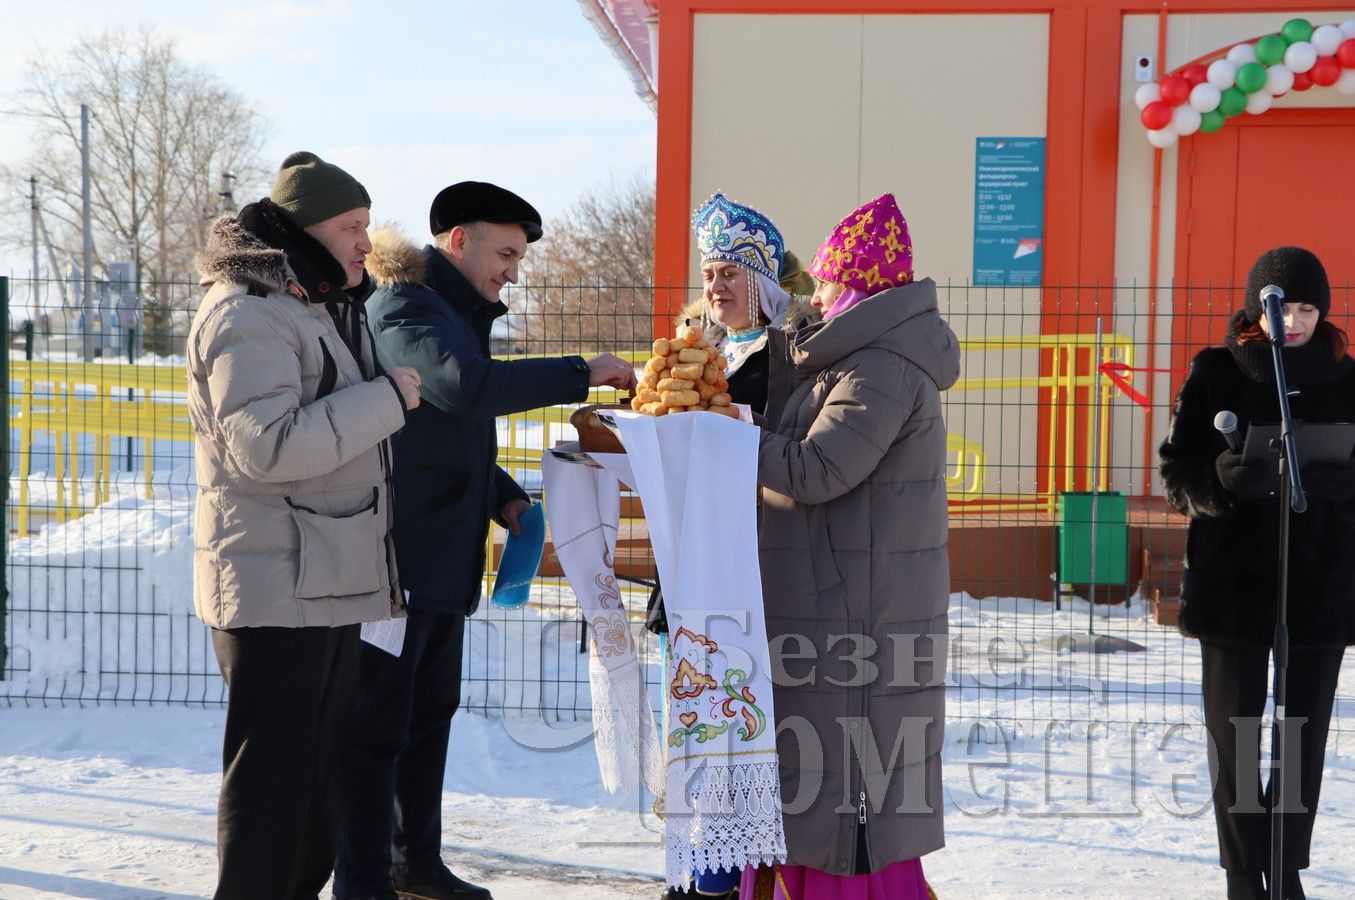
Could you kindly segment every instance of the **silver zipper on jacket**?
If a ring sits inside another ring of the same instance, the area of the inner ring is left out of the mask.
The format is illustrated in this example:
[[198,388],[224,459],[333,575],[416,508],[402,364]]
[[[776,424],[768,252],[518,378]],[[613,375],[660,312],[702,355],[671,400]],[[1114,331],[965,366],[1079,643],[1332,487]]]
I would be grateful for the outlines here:
[[867,822],[866,792],[862,789],[859,796],[858,819],[858,824],[865,825]]

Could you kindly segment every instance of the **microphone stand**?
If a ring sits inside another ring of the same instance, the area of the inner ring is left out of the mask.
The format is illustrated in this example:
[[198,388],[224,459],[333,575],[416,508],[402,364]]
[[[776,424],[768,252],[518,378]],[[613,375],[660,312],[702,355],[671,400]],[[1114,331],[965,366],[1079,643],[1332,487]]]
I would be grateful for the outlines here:
[[1296,426],[1291,416],[1282,350],[1285,340],[1284,329],[1279,329],[1270,338],[1281,419],[1281,429],[1279,466],[1280,484],[1279,558],[1275,633],[1273,641],[1275,730],[1272,739],[1271,803],[1270,808],[1271,844],[1269,893],[1272,900],[1281,900],[1284,874],[1283,863],[1284,830],[1281,812],[1286,809],[1287,790],[1286,775],[1286,711],[1289,640],[1287,620],[1289,537],[1291,513],[1304,513],[1308,506],[1302,487],[1295,438]]

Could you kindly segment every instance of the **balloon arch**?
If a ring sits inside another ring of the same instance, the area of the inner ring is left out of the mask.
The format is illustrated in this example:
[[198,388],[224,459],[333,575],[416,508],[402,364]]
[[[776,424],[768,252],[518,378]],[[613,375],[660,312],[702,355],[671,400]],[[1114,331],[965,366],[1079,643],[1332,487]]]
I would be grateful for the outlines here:
[[1215,51],[1177,68],[1157,82],[1143,84],[1134,95],[1149,142],[1156,148],[1171,147],[1181,136],[1218,131],[1228,118],[1246,113],[1259,116],[1270,108],[1276,98],[1292,90],[1305,91],[1315,87],[1334,87],[1343,94],[1355,95],[1355,19],[1314,27],[1307,19],[1296,18],[1285,22],[1279,31],[1234,45],[1225,52]]

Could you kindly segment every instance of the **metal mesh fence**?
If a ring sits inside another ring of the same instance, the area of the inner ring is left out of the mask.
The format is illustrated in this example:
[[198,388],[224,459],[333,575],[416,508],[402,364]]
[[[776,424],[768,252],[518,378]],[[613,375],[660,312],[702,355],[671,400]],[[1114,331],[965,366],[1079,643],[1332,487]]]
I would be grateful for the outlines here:
[[[946,394],[952,583],[949,718],[1009,728],[1049,721],[1174,723],[1199,721],[1198,648],[1173,627],[1187,521],[1164,505],[1156,472],[1156,446],[1166,434],[1172,400],[1194,352],[1220,341],[1240,290],[1126,286],[1009,288],[942,285],[941,309],[962,341],[962,380]],[[53,286],[10,279],[6,350],[8,490],[0,704],[224,703],[224,693],[206,631],[193,616],[191,596],[192,446],[184,399],[184,339],[201,289],[191,284],[161,286],[153,314],[83,317],[74,309],[33,314]],[[586,635],[572,593],[548,547],[530,605],[509,612],[485,603],[468,626],[463,706],[549,722],[566,735],[586,726],[590,711]],[[643,363],[656,328],[666,330],[696,289],[523,285],[505,292],[511,313],[496,326],[493,343],[497,357],[615,351]],[[616,565],[651,687],[658,674],[656,641],[640,626],[655,572],[639,500],[624,497]],[[529,491],[540,494],[540,454],[573,437],[568,408],[552,407],[499,420],[500,461]],[[1347,664],[1337,702],[1336,729],[1353,709],[1355,664]],[[1118,639],[1142,650],[1098,654],[1079,651],[1094,639]],[[1349,290],[1333,297],[1333,322],[1346,326]],[[493,529],[491,552],[501,547],[503,532]]]

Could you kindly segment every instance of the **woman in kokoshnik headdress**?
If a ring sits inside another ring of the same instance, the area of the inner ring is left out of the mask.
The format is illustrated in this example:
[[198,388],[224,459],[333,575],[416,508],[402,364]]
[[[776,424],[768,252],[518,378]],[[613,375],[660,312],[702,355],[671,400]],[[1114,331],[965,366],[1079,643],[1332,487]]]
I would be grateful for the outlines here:
[[[947,550],[946,429],[939,395],[959,378],[959,341],[940,315],[932,279],[914,280],[910,234],[893,196],[886,194],[852,212],[833,230],[808,269],[819,284],[812,301],[824,320],[797,330],[785,352],[793,375],[783,378],[781,357],[773,354],[767,425],[760,442],[758,480],[762,487],[759,544],[767,633],[773,656],[774,704],[781,732],[778,746],[788,863],[782,866],[744,869],[740,896],[786,900],[923,900],[930,896],[919,857],[944,846],[941,753],[944,733],[946,636],[948,629],[949,573]],[[853,665],[844,654],[844,635],[870,663]]]
[[[786,252],[780,231],[766,216],[717,192],[693,214],[693,226],[702,270],[702,297],[685,307],[676,324],[700,323],[708,342],[726,357],[728,389],[733,404],[746,404],[760,418],[765,409],[768,391],[769,349],[773,329],[792,329],[815,317],[807,297],[789,294],[787,287],[804,291],[813,284],[793,256]],[[740,872],[696,872],[688,893],[669,888],[664,897],[673,900],[691,896],[736,898]],[[668,632],[661,589],[657,584],[651,594],[646,626],[657,635]]]
[[795,329],[815,316],[807,297],[796,297],[787,287],[803,290],[809,280],[792,254],[786,251],[781,233],[766,216],[717,192],[693,214],[693,224],[702,275],[702,297],[685,307],[677,324],[700,322],[709,342],[725,356],[731,401],[748,405],[759,417],[765,412],[767,393],[769,329]]

